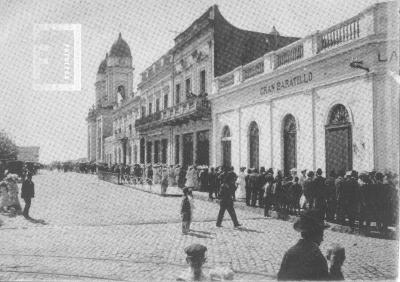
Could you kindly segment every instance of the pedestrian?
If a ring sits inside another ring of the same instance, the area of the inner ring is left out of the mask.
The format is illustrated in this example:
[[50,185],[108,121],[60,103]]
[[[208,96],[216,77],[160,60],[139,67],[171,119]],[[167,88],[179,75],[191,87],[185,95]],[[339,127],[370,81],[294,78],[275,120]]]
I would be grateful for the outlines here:
[[197,173],[194,167],[193,166],[189,166],[188,170],[186,174],[186,180],[185,187],[194,189],[195,187],[195,179],[197,179]]
[[349,220],[349,226],[353,229],[355,226],[355,220],[359,209],[360,197],[358,181],[358,173],[354,170],[350,172],[350,177],[349,177],[345,180],[343,192],[344,192],[344,214]]
[[302,188],[300,184],[299,183],[299,178],[296,176],[293,181],[292,188],[293,197],[292,201],[292,205],[294,209],[295,214],[299,214],[300,212],[300,198],[302,194]]
[[326,194],[327,194],[325,184],[326,180],[322,175],[322,169],[318,168],[316,172],[316,176],[313,181],[314,183],[314,199],[313,201],[314,205],[313,209],[314,208],[320,211],[321,213],[321,217],[324,218],[326,211]]
[[226,210],[227,210],[233,222],[235,228],[241,226],[238,221],[234,207],[233,198],[233,194],[231,188],[227,182],[225,178],[225,182],[221,185],[220,194],[220,208],[216,224],[217,227],[221,227],[221,225],[225,211]]
[[120,169],[119,165],[115,165],[114,169],[114,173],[117,174],[117,183],[118,185],[121,184],[121,176]]
[[236,200],[235,193],[237,188],[236,184],[237,176],[235,172],[234,171],[234,167],[230,166],[227,170],[226,178],[227,176],[227,182],[230,187],[233,194],[233,199]]
[[251,173],[249,176],[249,183],[251,194],[251,201],[250,205],[253,207],[255,207],[257,202],[259,189],[258,185],[259,177],[258,170],[255,168],[253,168]]
[[9,201],[9,197],[8,193],[7,182],[5,181],[1,181],[0,184],[0,212],[4,212],[8,211]]
[[384,183],[384,176],[381,172],[377,172],[375,176],[376,181],[377,201],[377,227],[380,232],[386,232],[389,224],[388,217],[388,203],[390,202],[389,193],[389,185],[386,183]]
[[246,205],[249,206],[250,206],[251,202],[251,190],[249,178],[250,178],[250,174],[252,173],[252,169],[248,168],[250,169],[247,169],[247,175],[245,177],[245,182],[246,198]]
[[306,176],[307,171],[308,170],[305,169],[301,170],[301,173],[299,177],[299,184],[303,187],[304,182],[307,178],[307,174]]
[[164,167],[162,171],[161,182],[161,195],[164,196],[166,195],[166,190],[167,192],[169,178],[167,169],[165,168]]
[[147,184],[152,185],[153,183],[153,170],[152,165],[149,165],[147,169]]
[[27,179],[23,182],[21,190],[21,198],[24,199],[25,205],[23,213],[23,215],[26,219],[30,219],[29,212],[31,204],[31,199],[34,198],[34,184],[32,181],[32,174],[30,173],[27,174]]
[[183,189],[185,187],[186,179],[186,169],[183,167],[179,167],[179,170],[177,183],[179,188]]
[[277,276],[278,280],[329,280],[338,277],[338,273],[341,272],[341,267],[344,261],[344,249],[340,247],[330,250],[329,256],[331,267],[330,272],[328,269],[328,264],[319,247],[323,239],[324,229],[327,227],[320,217],[319,211],[310,209],[302,213],[299,219],[295,222],[293,226],[296,231],[300,232],[302,238],[292,247],[286,252],[283,258],[280,269]]
[[260,170],[260,172],[258,176],[257,185],[257,195],[259,206],[259,207],[263,208],[264,206],[264,196],[266,180],[266,172],[265,167],[261,167]]
[[315,183],[313,180],[314,176],[314,172],[313,171],[309,171],[307,174],[307,178],[303,183],[303,193],[305,197],[306,201],[305,206],[301,207],[306,209],[311,208],[314,206],[315,190]]
[[174,186],[178,183],[175,182],[175,167],[174,169],[173,165],[170,165],[168,169],[168,182],[169,186]]
[[245,177],[246,179],[245,169],[247,168],[243,167],[242,167],[236,180],[236,188],[235,197],[237,201],[244,201],[242,200],[246,199],[246,190],[245,185],[246,187],[246,182]]
[[192,219],[192,210],[189,197],[189,190],[188,188],[184,188],[183,191],[183,196],[181,205],[181,209],[182,225],[182,234],[186,235],[190,230],[190,227]]
[[345,207],[345,198],[344,194],[345,184],[345,177],[344,179],[345,174],[344,170],[339,170],[338,175],[338,176],[335,181],[336,195],[336,203],[337,201],[336,210],[336,220],[339,224],[344,225],[345,221],[345,213],[344,215]]
[[200,170],[199,180],[200,184],[200,191],[205,191],[203,192],[210,190],[208,189],[209,183],[209,174],[208,169],[209,168],[205,167]]
[[179,188],[179,180],[180,176],[181,168],[179,164],[177,164],[174,169],[174,174],[176,186],[177,184]]
[[15,174],[8,174],[6,178],[6,179],[8,183],[9,206],[9,210],[12,209],[16,212],[18,213],[22,210],[18,195],[19,193],[18,189],[17,180],[18,176]]
[[274,209],[278,211],[282,208],[283,197],[282,180],[283,180],[282,171],[280,170],[278,170],[274,180],[274,185],[273,190],[275,202],[274,205]]
[[326,220],[331,221],[335,220],[335,213],[337,201],[336,200],[335,176],[335,171],[331,171],[326,179],[325,183],[326,189],[327,211],[326,209]]
[[274,202],[273,186],[274,182],[273,173],[272,175],[269,171],[266,176],[266,180],[264,196],[264,217],[270,217],[270,211],[271,207]]
[[203,273],[202,267],[206,260],[205,253],[208,249],[206,247],[200,244],[192,244],[184,249],[185,253],[187,254],[186,261],[189,265],[189,269],[182,273],[177,279],[177,281],[202,281],[209,280],[207,275]]
[[215,197],[217,197],[216,193],[217,181],[217,176],[214,167],[211,167],[210,170],[210,172],[208,176],[209,180],[208,185],[209,199],[211,202],[214,198],[213,195],[213,193]]

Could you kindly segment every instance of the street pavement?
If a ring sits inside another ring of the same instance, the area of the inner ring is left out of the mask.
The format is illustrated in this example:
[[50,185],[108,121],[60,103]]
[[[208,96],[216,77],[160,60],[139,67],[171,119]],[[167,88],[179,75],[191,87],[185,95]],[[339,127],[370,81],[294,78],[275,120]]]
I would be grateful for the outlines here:
[[[179,211],[181,199],[177,197],[164,197],[123,186],[98,180],[96,176],[83,174],[50,172],[45,172],[34,177],[36,195],[32,202],[31,215],[36,221],[27,221],[22,216],[12,217],[0,215],[3,224],[0,228],[1,235],[0,246],[0,277],[1,281],[26,280],[75,280],[140,281],[173,281],[187,266],[183,249],[193,243],[201,243],[208,247],[207,255],[206,270],[220,265],[231,266],[235,273],[235,280],[244,281],[275,280],[284,252],[299,240],[299,234],[293,230],[292,223],[264,217],[258,212],[253,212],[248,209],[237,209],[238,219],[245,226],[241,229],[235,229],[227,213],[221,229],[214,226],[219,207],[216,203],[195,199],[194,221],[191,228],[195,230],[191,235],[182,235]],[[324,254],[330,243],[338,243],[346,247],[346,259],[343,269],[346,279],[375,280],[395,280],[397,273],[398,242],[394,240],[376,239],[327,230],[321,248]]]

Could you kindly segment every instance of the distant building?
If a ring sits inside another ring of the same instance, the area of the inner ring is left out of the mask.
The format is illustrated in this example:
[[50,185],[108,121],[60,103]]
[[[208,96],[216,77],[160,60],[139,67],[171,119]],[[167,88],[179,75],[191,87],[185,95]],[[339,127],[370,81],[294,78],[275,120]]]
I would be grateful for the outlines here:
[[[116,138],[107,138],[114,136],[113,129],[113,123],[116,118],[113,116],[118,113],[114,110],[133,98],[133,72],[131,51],[128,45],[120,33],[118,38],[112,46],[109,53],[107,53],[105,59],[100,63],[97,74],[95,86],[96,98],[96,105],[90,110],[87,118],[88,126],[88,161],[104,162],[111,163],[122,163],[121,159],[116,158],[118,154],[114,154],[110,149],[112,148]],[[124,138],[123,146],[124,154],[126,154],[126,138]]]
[[140,140],[137,145],[139,156],[138,160],[142,164],[179,164],[185,166],[194,164],[209,165],[213,154],[210,144],[212,127],[211,116],[211,109],[208,96],[212,91],[212,82],[215,77],[220,76],[265,54],[296,41],[298,38],[280,36],[276,33],[264,33],[242,30],[230,24],[222,15],[216,5],[210,8],[174,39],[175,43],[172,49],[141,73],[141,81],[138,86],[138,94],[140,98],[139,117],[135,122],[136,132]]
[[30,146],[28,147],[18,147],[18,151],[17,160],[28,162],[39,162],[39,153],[40,147],[36,146]]
[[[131,51],[127,43],[120,36],[99,66],[96,83],[96,105],[90,110],[87,118],[88,124],[88,161],[124,164],[180,164],[184,166],[195,164],[209,164],[214,152],[210,151],[212,125],[211,118],[211,107],[207,97],[212,91],[212,83],[215,77],[219,77],[266,54],[281,48],[297,40],[299,38],[282,36],[274,29],[269,33],[264,33],[242,30],[231,25],[220,13],[218,7],[215,5],[210,8],[174,39],[174,46],[159,59],[141,73],[141,81],[138,86],[138,93],[133,94],[133,72]],[[260,72],[256,68],[253,73]]]

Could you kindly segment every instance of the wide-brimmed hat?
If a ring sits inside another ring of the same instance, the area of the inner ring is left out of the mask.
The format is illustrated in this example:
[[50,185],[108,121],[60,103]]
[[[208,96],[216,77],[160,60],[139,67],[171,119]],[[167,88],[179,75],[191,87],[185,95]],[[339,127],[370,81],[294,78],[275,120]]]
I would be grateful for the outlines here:
[[317,210],[311,209],[313,210],[308,210],[304,211],[296,221],[293,226],[294,229],[299,232],[315,232],[324,230],[324,229],[329,227],[329,225],[325,224],[322,218],[321,217],[321,212]]

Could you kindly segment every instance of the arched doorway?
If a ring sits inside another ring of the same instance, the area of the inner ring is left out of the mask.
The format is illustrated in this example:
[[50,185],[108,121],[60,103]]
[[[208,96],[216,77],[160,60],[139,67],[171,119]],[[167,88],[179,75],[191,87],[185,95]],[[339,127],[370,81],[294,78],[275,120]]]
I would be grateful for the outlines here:
[[252,168],[259,168],[259,129],[257,123],[253,121],[250,125],[249,128],[249,167]]
[[331,108],[328,118],[328,123],[325,128],[325,139],[326,161],[326,172],[336,171],[336,173],[341,170],[347,171],[352,169],[352,130],[348,112],[344,105],[338,104]]
[[297,151],[296,146],[297,130],[296,121],[293,115],[289,114],[284,117],[283,123],[283,141],[284,149],[283,147],[284,169],[284,175],[289,175],[291,169],[297,167]]
[[230,167],[231,165],[231,137],[230,130],[228,126],[226,126],[223,128],[221,141],[222,147],[222,165],[226,167]]

